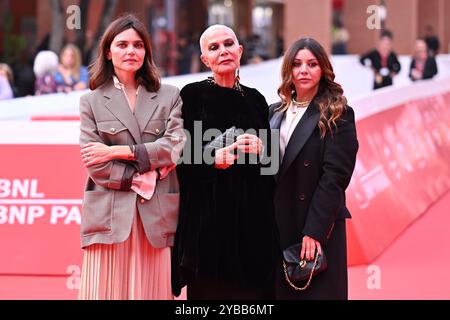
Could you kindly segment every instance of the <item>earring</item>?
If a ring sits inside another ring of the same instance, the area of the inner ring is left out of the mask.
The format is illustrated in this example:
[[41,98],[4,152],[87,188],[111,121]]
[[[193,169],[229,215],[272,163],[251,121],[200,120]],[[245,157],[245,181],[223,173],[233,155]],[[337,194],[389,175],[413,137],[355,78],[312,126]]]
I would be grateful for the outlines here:
[[240,81],[239,69],[238,67],[237,72],[235,79],[235,83],[239,83]]

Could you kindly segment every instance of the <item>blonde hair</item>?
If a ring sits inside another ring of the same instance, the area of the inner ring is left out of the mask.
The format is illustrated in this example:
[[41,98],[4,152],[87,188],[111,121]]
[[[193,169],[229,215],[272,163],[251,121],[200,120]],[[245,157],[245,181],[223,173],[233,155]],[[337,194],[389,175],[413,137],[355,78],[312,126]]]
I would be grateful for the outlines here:
[[296,95],[295,88],[292,78],[292,74],[295,57],[300,50],[305,49],[309,50],[316,58],[322,71],[322,76],[319,82],[319,86],[317,94],[314,99],[319,108],[320,116],[318,124],[322,140],[328,131],[332,132],[332,125],[336,127],[336,122],[342,115],[346,107],[347,101],[343,94],[343,90],[341,86],[334,81],[335,77],[332,66],[324,49],[317,41],[311,38],[302,38],[293,43],[287,51],[283,58],[281,75],[283,80],[278,90],[278,94],[283,101],[277,111],[285,112],[291,103],[294,96]]
[[80,70],[82,62],[81,53],[80,49],[75,45],[73,44],[66,44],[61,51],[60,56],[60,61],[62,64],[62,57],[63,55],[66,50],[71,50],[74,56],[74,64],[71,69],[75,79],[79,80],[80,78]]

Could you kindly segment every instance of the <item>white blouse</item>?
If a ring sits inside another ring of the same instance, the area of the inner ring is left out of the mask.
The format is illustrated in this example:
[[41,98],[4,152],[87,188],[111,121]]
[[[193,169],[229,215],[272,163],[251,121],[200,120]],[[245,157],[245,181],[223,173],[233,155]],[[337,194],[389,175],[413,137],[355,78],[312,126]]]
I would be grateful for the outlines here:
[[298,123],[306,111],[307,107],[298,107],[291,102],[291,103],[286,111],[281,124],[280,131],[280,147],[281,163],[283,160],[285,151],[290,139],[290,138]]

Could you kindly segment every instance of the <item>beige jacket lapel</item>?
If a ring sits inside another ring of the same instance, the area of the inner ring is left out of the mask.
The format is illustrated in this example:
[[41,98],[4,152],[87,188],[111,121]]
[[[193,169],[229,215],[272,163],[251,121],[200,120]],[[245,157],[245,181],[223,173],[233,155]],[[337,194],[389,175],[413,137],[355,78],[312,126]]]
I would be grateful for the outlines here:
[[107,99],[105,106],[129,131],[133,137],[136,143],[141,143],[141,134],[138,122],[128,106],[128,103],[122,91],[114,87],[113,81],[110,81],[110,83],[104,87],[104,95]]
[[141,86],[137,97],[135,111],[135,116],[139,125],[140,133],[142,134],[150,119],[154,116],[155,112],[158,107],[158,102],[157,93],[153,92],[148,92],[145,87]]

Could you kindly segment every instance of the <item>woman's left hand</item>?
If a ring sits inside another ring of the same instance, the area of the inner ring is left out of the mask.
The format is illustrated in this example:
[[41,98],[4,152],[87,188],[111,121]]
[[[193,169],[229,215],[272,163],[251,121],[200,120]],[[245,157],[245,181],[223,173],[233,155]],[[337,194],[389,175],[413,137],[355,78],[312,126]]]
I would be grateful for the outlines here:
[[243,134],[238,136],[236,141],[238,145],[238,149],[243,152],[246,153],[261,154],[263,145],[263,143],[261,139],[255,135],[249,134]]
[[176,165],[177,164],[172,164],[172,165],[164,167],[159,168],[159,173],[160,175],[159,180],[161,180],[165,179],[172,170],[175,169]]
[[102,143],[96,142],[90,142],[84,146],[81,150],[81,155],[83,163],[85,167],[89,167],[93,165],[106,162],[112,160],[112,151],[110,147]]
[[314,239],[310,237],[305,235],[303,238],[302,243],[302,247],[300,255],[300,259],[305,259],[309,261],[314,259],[316,250],[317,250],[319,255],[322,255],[320,242],[319,242]]

